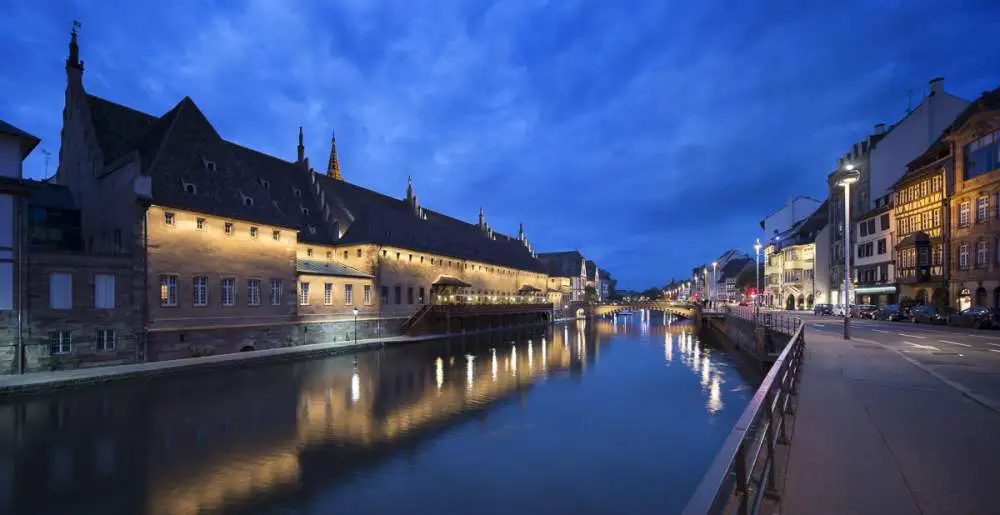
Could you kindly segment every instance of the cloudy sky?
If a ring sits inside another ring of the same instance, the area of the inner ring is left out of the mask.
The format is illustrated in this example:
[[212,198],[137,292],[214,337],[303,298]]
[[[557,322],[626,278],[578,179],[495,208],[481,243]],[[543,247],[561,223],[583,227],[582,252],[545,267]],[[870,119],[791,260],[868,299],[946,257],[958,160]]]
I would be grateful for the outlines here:
[[946,90],[970,100],[1000,84],[1000,52],[990,20],[1000,20],[1000,3],[993,1],[860,0],[839,2],[674,0],[411,0],[306,2],[297,0],[204,1],[174,0],[163,2],[89,1],[8,2],[0,13],[0,117],[44,139],[26,164],[26,174],[37,179],[46,175],[44,149],[51,153],[48,171],[53,174],[58,154],[68,35],[72,19],[80,20],[85,87],[92,93],[159,116],[190,95],[225,138],[293,161],[298,126],[305,126],[307,152],[314,163],[325,164],[333,129],[347,180],[400,198],[410,174],[423,205],[473,222],[482,205],[492,226],[512,234],[521,220],[537,250],[578,249],[611,271],[622,287],[640,288],[688,275],[691,267],[733,247],[750,251],[760,218],[799,194],[824,198],[826,177],[838,156],[879,122],[893,123],[926,94],[928,79],[944,75]]

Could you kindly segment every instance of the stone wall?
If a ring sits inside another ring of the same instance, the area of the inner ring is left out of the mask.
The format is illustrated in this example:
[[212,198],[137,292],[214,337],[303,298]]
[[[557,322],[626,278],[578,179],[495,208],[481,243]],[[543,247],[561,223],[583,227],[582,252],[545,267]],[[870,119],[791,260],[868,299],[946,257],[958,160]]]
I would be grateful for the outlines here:
[[[137,343],[140,339],[141,315],[134,300],[132,257],[128,255],[93,254],[70,252],[37,252],[30,255],[26,273],[27,302],[23,336],[25,344],[25,371],[32,371],[130,363],[137,360]],[[51,309],[50,304],[50,274],[55,272],[69,272],[72,278],[72,307],[68,309]],[[112,310],[95,308],[95,274],[111,274],[115,276],[115,306]],[[68,331],[71,338],[71,349],[67,354],[54,355],[50,354],[50,334],[58,331]],[[98,330],[115,331],[115,345],[113,350],[97,350]],[[2,373],[12,373],[17,371],[12,352],[3,354]]]

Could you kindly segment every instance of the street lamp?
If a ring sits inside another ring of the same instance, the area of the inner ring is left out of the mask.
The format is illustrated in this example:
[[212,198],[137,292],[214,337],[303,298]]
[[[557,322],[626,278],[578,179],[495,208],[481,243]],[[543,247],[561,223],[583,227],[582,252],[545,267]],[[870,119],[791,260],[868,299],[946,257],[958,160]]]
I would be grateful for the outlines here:
[[844,293],[843,297],[844,315],[844,339],[850,340],[850,309],[849,305],[850,289],[850,257],[851,253],[850,232],[851,221],[850,214],[850,185],[859,181],[860,177],[860,173],[853,164],[848,163],[844,166],[845,170],[838,175],[836,184],[844,188]]
[[713,296],[713,301],[718,301],[717,280],[717,265],[718,265],[717,261],[712,261],[713,271],[713,283],[714,287],[712,298]]
[[354,322],[354,329],[355,329],[354,333],[355,345],[357,345],[358,341],[357,318],[359,313],[359,309],[356,307],[353,308]]
[[756,290],[755,306],[759,312],[760,299],[761,293],[761,289],[759,273],[759,266],[760,254],[762,247],[761,241],[757,238],[754,245],[756,260],[756,265],[755,269],[756,275],[756,280],[755,284]]

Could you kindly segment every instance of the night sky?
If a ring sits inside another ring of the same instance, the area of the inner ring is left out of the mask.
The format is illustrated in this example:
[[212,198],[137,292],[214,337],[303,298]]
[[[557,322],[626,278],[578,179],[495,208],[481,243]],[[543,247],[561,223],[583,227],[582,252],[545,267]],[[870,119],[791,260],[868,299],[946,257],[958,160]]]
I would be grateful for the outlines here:
[[995,37],[1000,8],[998,1],[645,1],[507,0],[503,1],[415,0],[311,2],[288,0],[168,2],[5,2],[0,19],[0,118],[43,139],[24,167],[29,178],[45,177],[44,149],[50,151],[49,175],[56,171],[65,81],[64,66],[71,20],[79,19],[85,86],[90,93],[160,116],[188,94],[226,139],[294,161],[298,125],[304,126],[307,152],[316,168],[324,169],[334,128],[345,179],[399,198],[404,196],[408,174],[423,205],[472,222],[484,206],[489,224],[512,235],[520,221],[538,251],[578,249],[618,277],[620,288],[640,289],[690,275],[690,268],[731,248],[751,250],[760,219],[797,195],[825,198],[825,179],[839,156],[880,122],[894,123],[927,92],[929,78],[945,76],[945,90],[969,100],[1000,84],[1000,44]]

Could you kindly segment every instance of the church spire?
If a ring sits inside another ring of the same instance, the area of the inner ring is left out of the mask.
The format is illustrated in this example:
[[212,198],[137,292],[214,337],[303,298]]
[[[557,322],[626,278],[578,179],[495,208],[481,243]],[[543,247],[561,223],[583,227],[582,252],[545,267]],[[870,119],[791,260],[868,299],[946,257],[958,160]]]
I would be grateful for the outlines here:
[[408,176],[408,183],[406,195],[407,201],[411,201],[414,197],[413,192],[412,180],[412,176]]
[[303,134],[303,129],[300,125],[298,136],[297,159],[297,163],[303,163],[305,156],[305,152]]
[[519,225],[518,240],[520,241],[524,241],[525,239],[524,233],[523,222],[522,221]]
[[328,166],[327,175],[328,176],[337,180],[342,180],[341,172],[336,147],[336,142],[335,131],[332,136],[331,144],[331,148]]
[[80,21],[73,21],[71,32],[71,40],[69,44],[69,55],[66,61],[66,65],[67,69],[74,68],[80,70],[82,73],[83,67],[83,63],[79,58],[79,50],[77,38],[78,36],[77,29],[81,27]]
[[484,210],[481,206],[479,214],[479,226],[481,229],[485,229],[486,225],[485,224],[485,219]]

